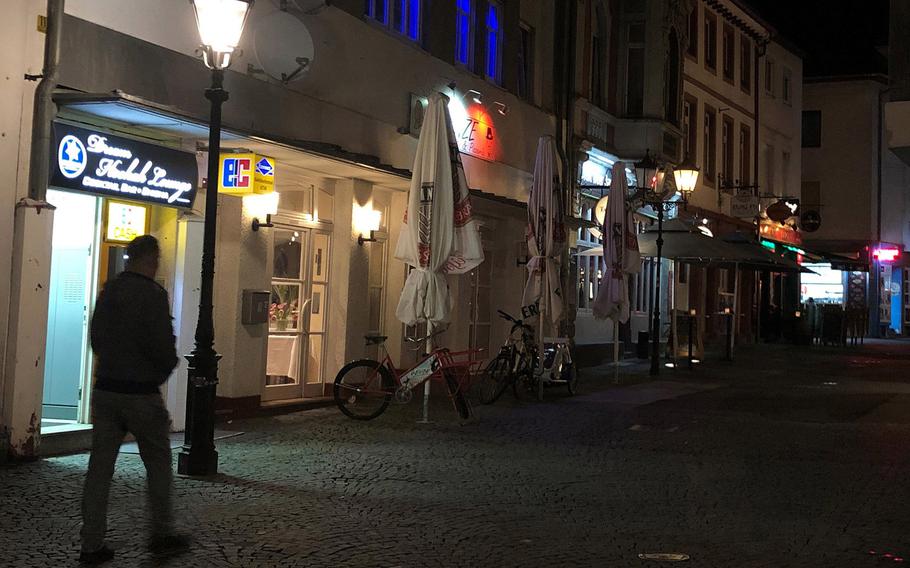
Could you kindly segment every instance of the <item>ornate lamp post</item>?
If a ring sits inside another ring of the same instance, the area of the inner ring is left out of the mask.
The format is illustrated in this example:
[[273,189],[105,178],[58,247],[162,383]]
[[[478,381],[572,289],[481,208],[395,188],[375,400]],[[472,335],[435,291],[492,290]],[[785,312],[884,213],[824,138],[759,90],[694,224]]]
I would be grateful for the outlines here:
[[195,348],[188,357],[188,372],[185,442],[178,456],[178,473],[185,475],[212,475],[217,473],[218,456],[214,444],[214,409],[219,355],[214,350],[213,301],[214,267],[221,126],[221,106],[229,97],[223,86],[224,70],[229,66],[232,54],[239,42],[253,0],[191,0],[202,44],[204,63],[212,72],[212,84],[205,92],[205,97],[211,102],[204,232],[199,311],[195,335]]
[[642,202],[656,210],[658,218],[657,255],[657,264],[655,276],[655,295],[651,335],[652,341],[650,375],[657,375],[660,371],[660,289],[664,212],[676,206],[681,202],[685,204],[697,185],[699,170],[688,157],[673,171],[674,181],[681,199],[675,200],[675,192],[665,192],[658,182],[663,176],[657,176],[658,165],[647,151],[645,157],[635,165],[636,173],[639,185],[638,190]]

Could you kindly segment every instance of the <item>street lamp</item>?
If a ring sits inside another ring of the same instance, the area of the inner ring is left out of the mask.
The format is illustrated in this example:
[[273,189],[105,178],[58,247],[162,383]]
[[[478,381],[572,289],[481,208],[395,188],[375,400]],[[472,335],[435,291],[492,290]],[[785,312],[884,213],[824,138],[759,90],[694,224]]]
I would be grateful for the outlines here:
[[650,375],[657,375],[660,371],[660,289],[663,236],[662,238],[664,212],[676,206],[681,202],[686,204],[697,183],[699,170],[688,157],[672,172],[676,190],[681,195],[679,200],[674,199],[676,192],[664,191],[664,182],[668,170],[658,173],[658,165],[646,150],[646,156],[634,166],[639,185],[638,191],[642,202],[656,210],[658,218],[658,233],[656,242],[657,252],[657,263],[655,273],[655,290],[652,329],[652,343],[650,369]]
[[220,357],[214,350],[213,300],[214,268],[221,126],[221,106],[229,97],[223,86],[224,70],[230,65],[231,57],[239,42],[253,0],[191,0],[202,45],[204,63],[212,72],[212,84],[205,92],[205,97],[211,102],[204,232],[199,311],[195,335],[195,347],[188,357],[188,372],[185,441],[178,457],[178,473],[185,475],[212,475],[217,473],[218,455],[214,445],[214,406],[217,382],[217,365]]

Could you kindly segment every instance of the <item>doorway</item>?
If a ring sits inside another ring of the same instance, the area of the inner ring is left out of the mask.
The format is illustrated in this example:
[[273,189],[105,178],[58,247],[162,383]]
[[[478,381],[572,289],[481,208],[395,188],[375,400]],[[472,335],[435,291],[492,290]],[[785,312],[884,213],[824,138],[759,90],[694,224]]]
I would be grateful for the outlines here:
[[267,401],[323,396],[323,371],[327,323],[326,314],[328,298],[330,237],[328,233],[309,228],[290,226],[277,226],[272,230],[273,276],[272,274],[266,373],[261,399]]

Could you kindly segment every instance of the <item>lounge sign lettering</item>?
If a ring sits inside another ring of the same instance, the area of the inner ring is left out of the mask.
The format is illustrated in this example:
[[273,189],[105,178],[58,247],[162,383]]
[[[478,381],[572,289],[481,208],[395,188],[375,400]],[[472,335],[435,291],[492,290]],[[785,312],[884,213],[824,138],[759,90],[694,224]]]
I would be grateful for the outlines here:
[[192,206],[197,191],[198,169],[195,154],[112,135],[106,133],[59,123],[54,123],[55,143],[52,154],[50,185],[54,187],[174,207],[187,208]]

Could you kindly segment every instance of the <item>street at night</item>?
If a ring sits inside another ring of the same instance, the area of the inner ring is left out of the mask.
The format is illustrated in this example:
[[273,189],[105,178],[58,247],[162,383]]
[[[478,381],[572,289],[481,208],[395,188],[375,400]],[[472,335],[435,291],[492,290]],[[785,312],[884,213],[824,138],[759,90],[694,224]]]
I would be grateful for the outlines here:
[[[854,349],[803,349],[763,345],[742,349],[735,363],[709,362],[693,371],[668,371],[657,381],[623,372],[624,386],[611,386],[612,372],[584,373],[579,397],[548,390],[545,402],[515,402],[508,392],[497,405],[477,407],[475,420],[461,426],[445,398],[431,405],[431,425],[416,424],[420,404],[393,406],[382,417],[367,423],[353,422],[332,407],[285,416],[234,422],[223,427],[246,433],[218,441],[220,473],[210,479],[177,479],[175,497],[179,525],[197,534],[193,552],[164,566],[277,566],[413,567],[436,566],[659,566],[637,556],[644,553],[683,553],[693,567],[881,567],[884,555],[909,556],[910,449],[910,384],[905,370],[910,358],[910,343],[889,341]],[[14,566],[72,566],[79,523],[78,499],[88,455],[79,454],[1,470],[4,565]],[[110,541],[119,553],[112,566],[156,566],[142,548],[144,472],[137,455],[121,455],[112,488]]]

